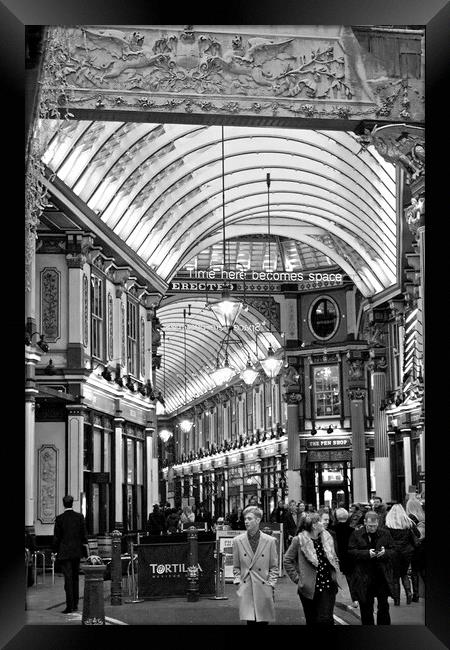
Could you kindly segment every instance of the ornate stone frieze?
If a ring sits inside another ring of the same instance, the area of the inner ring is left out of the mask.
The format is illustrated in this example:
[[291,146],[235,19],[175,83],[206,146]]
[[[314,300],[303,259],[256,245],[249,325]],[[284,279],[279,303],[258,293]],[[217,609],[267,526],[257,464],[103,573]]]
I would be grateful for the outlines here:
[[126,289],[126,284],[129,278],[131,271],[132,270],[127,267],[123,268],[118,268],[114,269],[113,274],[113,281],[116,286],[116,298],[121,298],[122,294]]
[[364,381],[364,359],[360,358],[353,358],[351,357],[347,359],[348,365],[348,373],[349,381],[353,382]]
[[60,272],[55,268],[44,268],[41,273],[41,331],[47,342],[54,342],[60,338]]
[[245,301],[269,321],[273,329],[280,331],[280,305],[275,301],[273,297],[262,298],[256,297],[247,297]]
[[[387,71],[381,75],[385,81],[384,85],[368,79],[360,46],[351,28],[327,26],[320,29],[309,26],[293,26],[277,29],[240,27],[236,31],[225,27],[206,30],[197,27],[190,29],[140,26],[139,31],[131,27],[82,26],[71,28],[53,28],[51,38],[56,42],[62,42],[61,55],[65,54],[63,75],[68,104],[72,108],[103,111],[114,110],[198,114],[224,114],[301,117],[306,118],[369,119],[384,118],[420,121],[423,117],[423,105],[417,93],[423,82],[415,80],[414,94],[411,79],[391,79]],[[378,57],[378,69],[389,65]]]
[[53,444],[43,444],[38,451],[38,489],[37,518],[43,524],[53,524],[56,517],[57,493],[57,470],[58,450]]
[[407,207],[405,211],[405,215],[406,221],[410,230],[413,235],[417,235],[418,228],[425,225],[425,197],[421,196],[417,198],[413,196],[411,200],[411,204]]
[[360,142],[364,145],[373,144],[377,151],[385,160],[394,164],[399,164],[405,169],[407,182],[411,184],[425,174],[425,133],[424,128],[405,124],[388,124],[390,125],[376,126],[371,130],[366,129],[363,135],[359,136]]
[[369,369],[374,372],[386,372],[388,365],[385,355],[377,356],[371,358],[368,364]]
[[286,392],[283,396],[283,401],[284,401],[289,405],[295,405],[299,404],[302,400],[303,398],[300,392]]
[[349,389],[348,391],[348,395],[350,400],[362,400],[364,399],[366,394],[366,390],[359,388],[355,388],[357,389]]

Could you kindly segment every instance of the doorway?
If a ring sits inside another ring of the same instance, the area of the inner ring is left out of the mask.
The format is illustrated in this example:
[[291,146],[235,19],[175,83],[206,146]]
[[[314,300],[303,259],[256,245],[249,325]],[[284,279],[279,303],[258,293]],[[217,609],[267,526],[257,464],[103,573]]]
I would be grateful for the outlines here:
[[317,507],[324,505],[331,507],[333,502],[340,503],[344,502],[344,507],[348,508],[349,504],[349,470],[347,462],[324,462],[322,463],[315,463],[316,487],[316,491]]

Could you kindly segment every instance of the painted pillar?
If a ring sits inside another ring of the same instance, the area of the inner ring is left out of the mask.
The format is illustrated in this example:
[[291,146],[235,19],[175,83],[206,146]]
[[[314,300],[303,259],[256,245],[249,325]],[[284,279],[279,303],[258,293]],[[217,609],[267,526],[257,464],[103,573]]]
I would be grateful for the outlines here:
[[153,436],[155,433],[154,428],[148,421],[145,430],[145,459],[147,471],[146,495],[147,497],[147,507],[148,513],[152,512],[152,505],[156,502],[154,497],[153,478]]
[[402,500],[406,498],[409,492],[409,487],[412,483],[412,473],[411,450],[411,429],[401,429],[402,436],[403,440],[403,454],[404,470],[405,492],[402,496]]
[[299,425],[299,404],[302,398],[301,394],[297,391],[285,392],[284,399],[287,404],[287,427],[288,447],[287,470],[287,479],[289,499],[294,499],[298,502],[301,498],[300,452]]
[[81,512],[81,494],[84,490],[83,483],[84,461],[84,414],[86,410],[86,406],[82,404],[72,404],[66,406],[67,412],[67,429],[68,433],[67,450],[67,490],[68,494],[72,495],[74,500],[73,506],[76,511]]
[[366,457],[364,425],[364,405],[365,391],[361,389],[349,389],[350,408],[352,439],[352,489],[354,502],[368,502]]
[[72,368],[84,368],[85,353],[89,344],[90,300],[90,268],[87,262],[87,256],[94,238],[77,233],[68,233],[67,238],[67,251],[66,260],[68,268],[68,303],[70,307],[70,316],[68,324],[67,367]]
[[378,496],[382,497],[384,502],[391,500],[391,479],[389,449],[389,443],[387,431],[387,417],[384,411],[380,410],[381,402],[385,399],[386,391],[386,382],[385,369],[387,366],[384,357],[373,359],[372,365],[373,371],[372,375],[373,391],[374,435],[375,470],[376,492]]
[[116,407],[116,415],[114,419],[114,448],[115,452],[114,457],[114,491],[115,513],[114,529],[121,531],[123,530],[123,490],[122,486],[124,478],[122,468],[123,444],[123,428],[125,420],[121,415],[122,411]]
[[35,397],[38,391],[35,382],[35,365],[40,361],[40,354],[37,353],[32,346],[26,346],[25,351],[25,364],[26,376],[25,399],[25,530],[31,534],[34,534],[36,507],[36,464],[35,441]]

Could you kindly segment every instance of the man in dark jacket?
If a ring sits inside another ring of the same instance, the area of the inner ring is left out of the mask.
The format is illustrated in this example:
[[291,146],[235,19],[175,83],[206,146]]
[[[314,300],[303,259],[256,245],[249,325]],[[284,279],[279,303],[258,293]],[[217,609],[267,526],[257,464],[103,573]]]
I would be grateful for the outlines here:
[[211,513],[207,510],[205,505],[203,501],[199,507],[196,514],[196,518],[195,520],[200,522],[204,522],[207,524],[208,530],[211,530],[212,524],[212,518]]
[[388,598],[393,592],[393,578],[392,559],[394,555],[393,541],[388,531],[384,528],[379,528],[378,515],[374,511],[370,511],[365,514],[364,526],[353,532],[349,541],[348,553],[353,562],[352,581],[352,589],[360,606],[362,625],[374,625],[374,598],[377,598],[377,625],[390,625],[390,619]]
[[387,512],[387,508],[386,504],[383,504],[381,497],[375,495],[372,499],[373,507],[373,511],[377,513],[378,517],[379,524],[379,528],[385,527],[385,521]]
[[153,512],[149,514],[147,525],[147,530],[150,535],[160,535],[164,533],[165,527],[165,517],[158,504],[154,504],[153,508]]
[[70,613],[77,610],[79,597],[79,574],[80,558],[86,555],[83,547],[88,545],[86,526],[83,515],[73,510],[73,496],[67,495],[63,498],[64,512],[56,517],[54,529],[53,548],[53,552],[57,554],[57,558],[60,564],[62,572],[64,576],[64,585],[66,596],[66,607],[62,613]]

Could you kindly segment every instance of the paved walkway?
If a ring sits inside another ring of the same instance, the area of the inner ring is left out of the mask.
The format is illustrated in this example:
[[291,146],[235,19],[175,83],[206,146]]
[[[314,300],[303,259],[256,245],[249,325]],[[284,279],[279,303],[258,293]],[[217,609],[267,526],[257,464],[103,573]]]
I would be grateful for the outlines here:
[[[188,603],[185,597],[135,603],[128,602],[134,598],[128,594],[125,583],[123,587],[122,605],[114,606],[110,605],[110,593],[111,581],[104,581],[105,609],[106,624],[137,625],[189,625],[193,624],[210,625],[230,625],[243,624],[237,619],[238,603],[235,585],[228,583],[224,586],[227,600],[218,600],[202,597],[198,603]],[[65,606],[65,597],[62,576],[57,574],[55,578],[55,584],[51,584],[51,576],[47,575],[45,584],[40,583],[27,589],[26,604],[26,623],[30,625],[81,625],[81,613],[83,604],[84,576],[80,574],[80,612],[69,614],[61,613]],[[285,576],[279,579],[276,591],[276,602],[277,624],[285,625],[296,624],[305,624],[303,613],[294,584]],[[390,598],[390,609],[392,625],[425,625],[424,599],[407,607],[403,591],[401,605],[396,608]],[[352,602],[347,588],[338,594],[335,610],[335,623],[342,625],[360,625],[359,609],[351,606]]]

